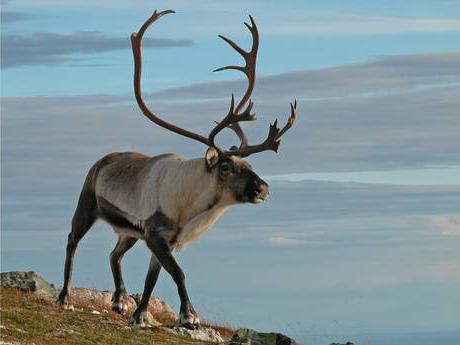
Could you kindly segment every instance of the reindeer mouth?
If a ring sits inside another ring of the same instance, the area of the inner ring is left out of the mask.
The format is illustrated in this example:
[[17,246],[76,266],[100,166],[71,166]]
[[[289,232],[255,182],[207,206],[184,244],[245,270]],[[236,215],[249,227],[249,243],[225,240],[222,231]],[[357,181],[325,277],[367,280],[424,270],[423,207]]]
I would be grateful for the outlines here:
[[259,197],[255,197],[253,200],[253,203],[256,204],[258,204],[264,202],[266,199],[266,197],[265,197],[257,196]]
[[249,184],[247,189],[248,191],[246,195],[248,195],[248,201],[252,203],[257,204],[264,202],[267,198],[269,194],[268,184],[266,183],[262,180],[258,178],[258,179],[254,181]]
[[264,202],[267,198],[269,194],[267,190],[266,192],[259,193],[252,198],[252,203],[257,204]]

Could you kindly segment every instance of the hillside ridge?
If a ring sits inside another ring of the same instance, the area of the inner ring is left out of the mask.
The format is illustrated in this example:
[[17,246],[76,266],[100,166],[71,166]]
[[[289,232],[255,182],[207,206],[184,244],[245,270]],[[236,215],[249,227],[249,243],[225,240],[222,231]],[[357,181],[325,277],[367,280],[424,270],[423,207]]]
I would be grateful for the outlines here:
[[[92,289],[72,288],[72,300],[75,307],[74,312],[61,309],[55,302],[59,290],[36,273],[32,272],[9,272],[1,273],[0,304],[0,344],[12,344],[16,345],[35,344],[105,344],[116,345],[127,344],[131,345],[150,344],[191,344],[266,345],[297,345],[296,341],[280,333],[264,333],[245,328],[236,330],[230,327],[206,322],[199,329],[190,330],[177,326],[177,317],[168,304],[158,298],[151,298],[148,309],[150,317],[144,327],[128,325],[127,317],[111,312],[111,292]],[[128,306],[129,314],[133,312],[139,299],[139,294],[132,294],[129,299]]]

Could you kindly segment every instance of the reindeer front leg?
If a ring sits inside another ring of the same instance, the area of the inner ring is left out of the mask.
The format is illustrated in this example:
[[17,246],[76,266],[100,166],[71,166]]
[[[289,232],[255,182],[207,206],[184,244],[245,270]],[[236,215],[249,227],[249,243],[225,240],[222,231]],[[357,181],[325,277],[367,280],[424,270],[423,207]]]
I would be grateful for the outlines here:
[[138,305],[133,315],[129,320],[129,324],[144,325],[145,323],[147,309],[152,292],[155,285],[157,281],[161,266],[155,255],[152,254],[147,275],[145,280],[145,284],[144,289],[141,300]]
[[[155,229],[146,231],[146,241],[147,245],[163,268],[171,275],[177,286],[181,304],[179,318],[180,325],[190,329],[194,329],[199,327],[200,321],[189,299],[185,284],[185,275],[177,263],[171,252],[171,249],[167,241],[158,233],[157,229]],[[151,290],[147,291],[147,279],[146,282],[146,287],[142,299],[150,297]],[[138,312],[137,309],[135,315]]]

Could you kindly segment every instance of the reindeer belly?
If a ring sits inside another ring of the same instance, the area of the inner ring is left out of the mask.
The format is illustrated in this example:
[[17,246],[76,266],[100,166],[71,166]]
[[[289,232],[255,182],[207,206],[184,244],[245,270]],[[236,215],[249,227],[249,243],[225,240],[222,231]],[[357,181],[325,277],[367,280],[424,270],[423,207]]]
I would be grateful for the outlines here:
[[99,216],[108,223],[114,228],[115,232],[131,237],[142,239],[144,238],[144,234],[143,227],[140,221],[137,220],[126,212],[117,207],[105,199],[101,197],[97,197],[97,203]]
[[177,237],[178,229],[177,225],[170,219],[160,211],[153,212],[153,215],[144,220],[139,220],[139,218],[135,217],[115,206],[103,198],[101,197],[97,197],[99,216],[113,227],[115,232],[121,235],[145,240],[145,229],[155,229],[155,231],[169,243],[173,243]]
[[116,233],[120,235],[135,238],[145,240],[145,238],[144,234],[136,230],[134,230],[130,228],[122,228],[115,226],[112,225],[113,228],[115,232]]

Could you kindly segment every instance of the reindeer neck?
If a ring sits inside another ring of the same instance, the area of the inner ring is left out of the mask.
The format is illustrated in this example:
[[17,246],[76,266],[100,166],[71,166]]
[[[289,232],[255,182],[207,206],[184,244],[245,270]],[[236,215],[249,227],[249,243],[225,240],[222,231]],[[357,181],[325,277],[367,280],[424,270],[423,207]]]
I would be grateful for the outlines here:
[[186,160],[180,161],[173,170],[167,171],[164,177],[168,184],[174,184],[174,189],[168,189],[174,191],[175,216],[177,216],[179,223],[185,222],[199,214],[211,208],[218,202],[220,193],[219,187],[215,175],[207,170],[204,157],[199,159]]

